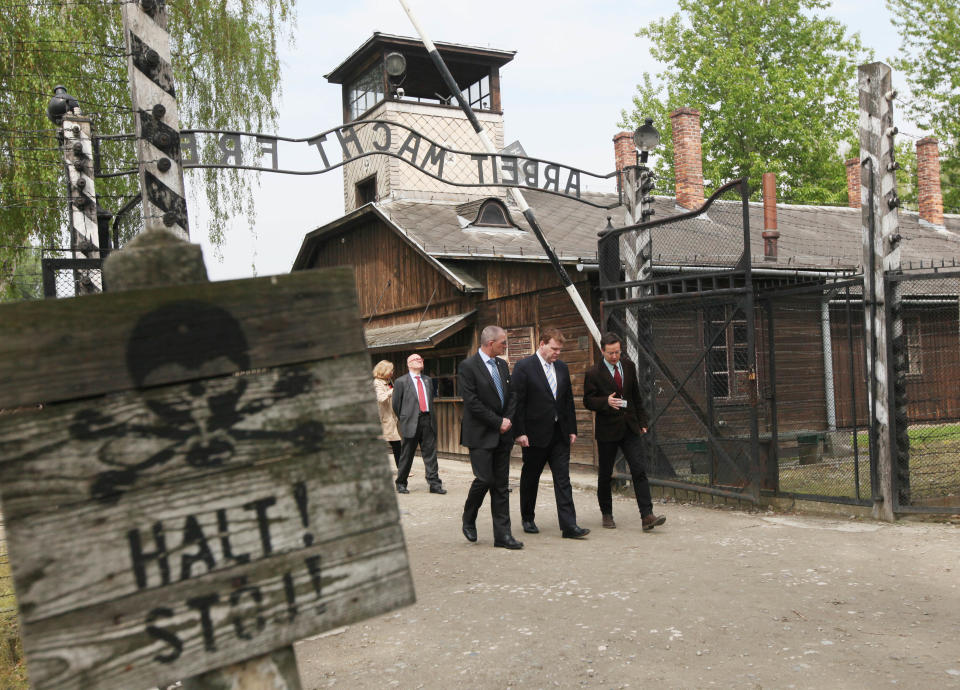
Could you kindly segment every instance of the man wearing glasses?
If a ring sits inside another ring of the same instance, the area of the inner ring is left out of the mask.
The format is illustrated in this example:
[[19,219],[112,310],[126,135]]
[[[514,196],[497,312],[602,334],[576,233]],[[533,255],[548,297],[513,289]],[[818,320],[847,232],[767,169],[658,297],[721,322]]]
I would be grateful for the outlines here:
[[407,365],[409,374],[401,377],[396,381],[392,398],[392,405],[398,420],[398,428],[402,438],[400,458],[396,483],[397,493],[408,494],[407,482],[416,450],[419,445],[425,468],[425,474],[431,493],[446,494],[439,477],[436,449],[436,420],[433,414],[433,388],[431,380],[423,374],[424,360],[419,354],[414,353],[407,358]]

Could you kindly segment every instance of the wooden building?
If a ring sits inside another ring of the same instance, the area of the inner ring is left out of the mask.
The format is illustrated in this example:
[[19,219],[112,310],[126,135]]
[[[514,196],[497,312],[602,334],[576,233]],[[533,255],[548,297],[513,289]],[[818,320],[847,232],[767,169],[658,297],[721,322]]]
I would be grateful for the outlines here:
[[[348,162],[344,168],[345,215],[306,234],[292,270],[347,265],[355,268],[360,307],[372,358],[393,360],[398,375],[404,373],[406,355],[415,350],[424,355],[426,372],[437,381],[436,413],[439,418],[439,451],[450,455],[467,453],[458,443],[461,404],[456,378],[457,363],[477,350],[479,330],[492,323],[508,330],[510,364],[535,351],[538,326],[559,326],[568,338],[563,358],[570,366],[578,401],[584,372],[600,356],[525,219],[500,187],[468,188],[445,184],[392,157],[376,155]],[[850,341],[841,308],[828,300],[801,296],[777,302],[771,339],[765,313],[757,312],[758,353],[771,346],[781,351],[776,376],[779,430],[824,429],[852,424],[851,376],[856,379],[863,364],[862,325]],[[379,119],[403,124],[450,148],[469,151],[480,148],[469,122],[449,98],[418,40],[376,33],[326,77],[343,88],[344,122]],[[860,208],[781,205],[770,198],[750,204],[751,252],[756,282],[777,285],[802,275],[832,277],[856,272],[861,262]],[[907,340],[917,375],[910,397],[918,418],[934,420],[960,417],[957,291],[936,301],[917,293],[906,305]],[[598,233],[611,223],[622,223],[623,209],[607,210],[541,191],[523,191],[551,244],[599,323]],[[514,58],[511,52],[440,43],[436,44],[497,148],[504,148],[499,70]],[[718,201],[701,233],[679,233],[662,243],[657,265],[694,271],[713,264],[739,228],[724,227],[723,205],[740,202]],[[960,216],[944,216],[938,225],[905,211],[901,215],[904,261],[960,256]],[[706,377],[726,382],[713,393],[732,425],[746,405],[745,374],[737,355],[743,331],[732,322]],[[701,346],[712,317],[701,315],[695,319],[665,315],[657,327],[663,342],[681,360]],[[703,182],[691,192],[689,181],[700,175],[697,170],[678,170],[677,196],[655,198],[656,219],[679,213],[703,203]],[[579,437],[571,459],[582,464],[595,464],[591,413],[578,407]],[[683,108],[671,116],[695,121],[695,127],[673,127],[688,140],[674,140],[677,151],[699,144],[699,113]],[[663,421],[662,434],[682,442],[690,435],[691,421],[679,412]],[[400,94],[384,66],[389,53],[404,54],[409,69]],[[615,138],[617,165],[631,164],[622,133]],[[936,366],[950,375],[932,388],[921,376]],[[760,394],[771,387],[765,361],[757,361]],[[455,174],[473,163],[451,156],[446,165]],[[371,125],[355,127],[361,142],[372,139]],[[583,193],[586,198],[609,203],[617,196]],[[770,414],[761,410],[761,431],[771,428]],[[824,331],[833,335],[833,349],[825,350]],[[771,219],[780,236],[769,243]],[[865,411],[865,400],[857,400],[858,417]]]

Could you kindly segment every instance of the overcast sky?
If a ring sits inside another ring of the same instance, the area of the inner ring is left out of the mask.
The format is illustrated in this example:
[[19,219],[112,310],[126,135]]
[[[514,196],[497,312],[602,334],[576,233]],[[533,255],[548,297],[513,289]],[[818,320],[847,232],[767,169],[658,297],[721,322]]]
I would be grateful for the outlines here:
[[[629,108],[634,90],[644,71],[655,73],[660,69],[635,31],[657,18],[676,11],[673,1],[491,0],[470,3],[460,0],[407,0],[432,40],[517,51],[513,61],[500,70],[506,144],[519,139],[530,156],[561,162],[593,172],[606,173],[614,169],[612,140],[622,109]],[[306,137],[342,124],[341,86],[328,83],[323,77],[376,31],[414,37],[414,30],[397,0],[375,0],[344,2],[300,0],[294,47],[281,50],[284,67],[279,127],[273,134],[290,137]],[[205,234],[202,202],[191,192],[191,240],[201,244],[212,281],[289,272],[305,234],[343,214],[342,174],[339,169],[319,175],[303,176],[263,173],[255,199],[257,222],[252,234],[245,219],[237,219],[219,250],[212,249]],[[897,52],[899,41],[883,2],[844,0],[834,3],[831,12],[874,49],[876,58],[886,61]],[[285,158],[290,167],[317,167],[306,146],[302,165]],[[187,187],[199,186],[199,173],[187,173]],[[903,92],[903,79],[894,74],[894,84]]]

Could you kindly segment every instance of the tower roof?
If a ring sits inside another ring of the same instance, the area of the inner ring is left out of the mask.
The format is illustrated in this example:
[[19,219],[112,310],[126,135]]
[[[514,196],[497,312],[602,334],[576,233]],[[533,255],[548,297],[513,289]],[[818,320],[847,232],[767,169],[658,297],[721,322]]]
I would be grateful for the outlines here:
[[[419,92],[431,93],[442,89],[432,89],[432,83],[442,84],[441,78],[431,61],[422,41],[414,38],[374,32],[372,36],[325,77],[331,83],[344,84],[363,72],[386,53],[396,51],[402,53],[407,60],[407,75],[404,86],[410,93]],[[491,66],[501,67],[513,59],[515,52],[443,42],[434,42],[459,85],[463,87],[475,82],[488,73]]]

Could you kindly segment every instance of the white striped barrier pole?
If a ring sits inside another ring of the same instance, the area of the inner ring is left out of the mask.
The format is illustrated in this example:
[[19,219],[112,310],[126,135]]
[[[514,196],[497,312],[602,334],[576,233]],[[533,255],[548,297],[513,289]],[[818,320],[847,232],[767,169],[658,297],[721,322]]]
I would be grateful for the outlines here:
[[172,70],[165,0],[140,0],[123,3],[122,11],[131,95],[136,123],[136,147],[143,202],[142,206],[145,230],[166,229],[187,240],[189,234],[180,148],[178,108]]

